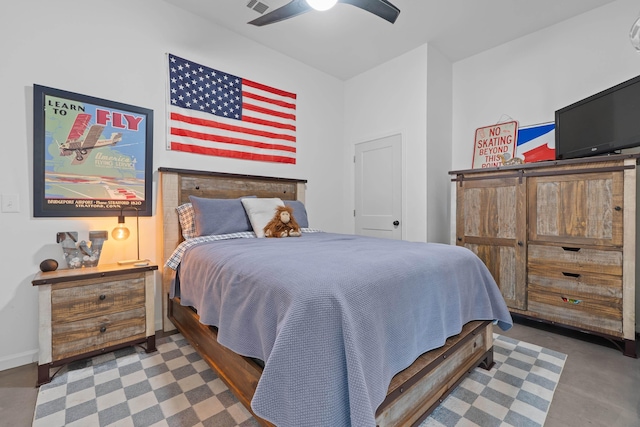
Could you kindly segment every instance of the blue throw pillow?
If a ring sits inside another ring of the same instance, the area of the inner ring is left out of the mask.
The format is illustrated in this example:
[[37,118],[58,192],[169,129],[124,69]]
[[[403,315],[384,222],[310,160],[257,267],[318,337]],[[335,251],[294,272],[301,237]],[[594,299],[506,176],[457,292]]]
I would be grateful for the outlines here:
[[308,228],[309,224],[306,209],[303,203],[300,201],[284,200],[285,205],[293,207],[293,216],[297,222],[300,228]]
[[[240,232],[252,231],[252,227],[244,208],[240,199],[212,199],[189,196],[189,199],[193,206],[195,218],[195,232],[196,236],[201,236],[225,234]],[[248,197],[256,197],[254,196],[245,196]]]

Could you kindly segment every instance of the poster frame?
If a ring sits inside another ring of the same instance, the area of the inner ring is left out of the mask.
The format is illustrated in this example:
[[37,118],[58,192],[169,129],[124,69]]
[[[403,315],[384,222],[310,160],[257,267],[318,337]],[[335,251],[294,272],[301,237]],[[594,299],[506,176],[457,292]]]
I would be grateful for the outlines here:
[[[33,217],[101,217],[118,216],[124,207],[135,207],[139,216],[152,216],[153,128],[153,111],[146,108],[34,84],[33,98],[34,102],[33,129]],[[46,192],[57,180],[67,178],[57,174],[46,163],[55,161],[86,163],[81,170],[91,170],[93,161],[95,173],[68,174],[69,188],[85,179],[94,181],[105,180],[105,193],[111,196],[96,197],[77,192],[85,197],[54,197]],[[96,159],[102,148],[108,146],[118,148],[140,144],[140,132],[144,143],[144,148],[135,147],[136,153],[142,153],[142,158],[123,155],[120,159],[112,155],[98,165]],[[62,141],[52,136],[53,131],[65,136]],[[85,144],[86,138],[91,138],[93,142],[87,151]],[[93,111],[94,106],[96,114],[92,116],[85,112],[87,107]],[[142,159],[144,171],[137,165]],[[60,130],[63,122],[62,116],[67,126]],[[56,121],[61,125],[57,128],[53,125]],[[77,124],[79,129],[72,130]],[[74,125],[69,125],[71,118]],[[110,138],[103,138],[110,133]],[[47,128],[48,120],[51,128]],[[139,190],[143,187],[143,195]]]

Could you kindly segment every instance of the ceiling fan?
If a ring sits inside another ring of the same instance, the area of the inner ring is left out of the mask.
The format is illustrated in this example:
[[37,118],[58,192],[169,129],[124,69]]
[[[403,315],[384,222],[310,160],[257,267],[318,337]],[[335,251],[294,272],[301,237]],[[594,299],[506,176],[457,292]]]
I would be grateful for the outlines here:
[[272,11],[253,20],[247,23],[257,26],[262,26],[282,21],[302,14],[314,10],[326,10],[331,8],[337,3],[349,4],[367,11],[393,24],[400,13],[400,10],[387,0],[293,0],[283,6]]

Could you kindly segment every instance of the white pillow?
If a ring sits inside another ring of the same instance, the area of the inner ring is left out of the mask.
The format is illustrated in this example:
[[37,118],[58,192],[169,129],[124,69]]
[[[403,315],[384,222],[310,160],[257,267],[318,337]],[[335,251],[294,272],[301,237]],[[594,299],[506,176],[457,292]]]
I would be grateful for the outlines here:
[[274,216],[278,206],[285,206],[284,202],[279,198],[242,198],[241,201],[248,216],[254,232],[258,238],[264,238],[264,228]]

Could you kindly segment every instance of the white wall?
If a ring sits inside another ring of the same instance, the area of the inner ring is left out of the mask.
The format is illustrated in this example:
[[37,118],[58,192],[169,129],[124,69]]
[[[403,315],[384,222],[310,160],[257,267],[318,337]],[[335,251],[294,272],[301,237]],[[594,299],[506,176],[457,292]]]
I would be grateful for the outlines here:
[[[65,267],[61,250],[55,241],[56,232],[77,230],[85,240],[89,230],[111,230],[116,224],[116,218],[36,219],[32,217],[33,155],[33,83],[148,108],[154,109],[154,170],[159,166],[307,179],[307,204],[311,225],[328,231],[347,232],[352,230],[349,205],[341,192],[342,175],[330,172],[346,158],[343,140],[343,82],[157,0],[93,2],[84,0],[30,0],[3,4],[0,8],[0,81],[3,153],[0,170],[0,194],[19,195],[20,213],[0,213],[0,233],[3,237],[0,252],[4,267],[0,295],[0,370],[37,361],[37,328],[38,322],[37,289],[30,284],[41,260],[55,258]],[[298,160],[295,166],[208,157],[165,150],[165,94],[166,80],[165,55],[167,51],[222,70],[298,94]],[[157,172],[154,172],[154,216],[141,218],[141,255],[161,264],[157,220]],[[100,263],[135,257],[135,244],[107,240]],[[160,297],[158,293],[156,320],[161,320]]]
[[[451,163],[451,125],[452,115],[451,94],[452,80],[451,63],[436,49],[426,44],[388,62],[348,80],[345,89],[345,144],[354,152],[356,144],[399,133],[402,135],[402,155],[403,159],[402,198],[403,239],[413,241],[448,242],[449,202],[448,170]],[[354,197],[354,172],[352,164],[348,171],[350,198]]]
[[452,64],[436,48],[428,47],[428,72],[427,79],[428,91],[427,120],[427,169],[428,173],[426,186],[427,202],[427,213],[426,217],[427,237],[428,242],[446,243],[450,240],[447,226],[449,222],[451,193],[449,184],[451,179],[448,173],[450,169],[452,152],[451,147],[452,113]]
[[[556,110],[640,74],[640,54],[633,49],[628,38],[630,27],[640,11],[640,4],[632,0],[619,0],[571,19],[453,64],[453,125],[452,170],[471,169],[475,129],[496,123],[502,118],[509,117],[519,121],[521,126],[553,121]],[[450,241],[454,242],[455,226],[455,206],[452,208]]]
[[[414,241],[426,241],[426,189],[427,175],[426,164],[427,140],[426,129],[427,103],[427,55],[428,47],[424,45],[388,62],[348,80],[345,85],[345,142],[353,158],[356,144],[396,134],[402,134],[403,176],[402,180],[403,192],[402,220],[403,224],[403,239]],[[346,172],[345,182],[349,183],[347,196],[352,200],[352,210],[354,197],[354,169],[352,164]]]
[[471,168],[475,128],[494,124],[504,115],[519,121],[521,126],[535,124],[554,120],[554,111],[560,108],[640,74],[640,56],[631,46],[628,36],[631,25],[640,11],[640,4],[632,0],[619,0],[602,7],[454,64],[453,69],[454,86],[453,91],[453,169]]

